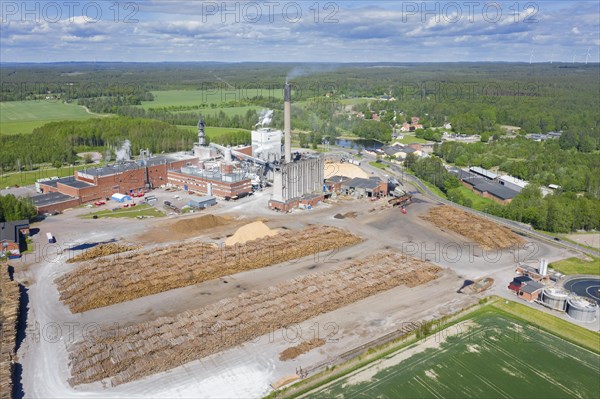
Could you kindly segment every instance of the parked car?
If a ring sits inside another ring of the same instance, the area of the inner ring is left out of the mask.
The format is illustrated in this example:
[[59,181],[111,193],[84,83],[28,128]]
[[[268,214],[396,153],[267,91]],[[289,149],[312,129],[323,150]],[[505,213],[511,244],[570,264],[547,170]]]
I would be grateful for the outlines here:
[[99,206],[101,206],[106,204],[106,202],[102,201],[96,201],[94,204],[94,205]]

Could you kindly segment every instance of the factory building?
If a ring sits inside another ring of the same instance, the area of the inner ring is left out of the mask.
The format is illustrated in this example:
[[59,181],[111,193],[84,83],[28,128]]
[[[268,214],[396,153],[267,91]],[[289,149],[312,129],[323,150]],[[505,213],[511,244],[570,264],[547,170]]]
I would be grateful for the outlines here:
[[169,171],[168,178],[168,184],[192,193],[208,196],[214,196],[223,198],[228,197],[234,197],[252,192],[252,184],[251,179],[247,178],[243,172],[232,172],[228,173],[218,169],[202,169],[198,167],[192,166]]
[[[37,185],[43,194],[32,198],[39,213],[54,211],[60,211],[84,203],[109,198],[115,193],[133,193],[161,186],[167,183],[168,172],[173,169],[179,169],[183,167],[197,164],[198,158],[185,153],[176,153],[165,156],[158,156],[138,161],[125,162],[101,167],[90,168],[75,172],[74,176],[42,181],[39,181]],[[58,193],[63,195],[46,195],[51,193]]]
[[388,184],[377,177],[367,178],[354,178],[341,183],[341,192],[347,195],[353,196],[357,198],[362,198],[383,197],[388,195]]
[[282,211],[288,211],[293,208],[302,205],[311,207],[317,204],[324,199],[323,191],[324,173],[324,158],[320,155],[313,157],[297,160],[292,163],[291,144],[291,86],[286,82],[284,89],[284,163],[279,165],[275,168],[273,182],[273,193],[268,205],[272,209]]
[[275,130],[268,128],[259,128],[261,129],[251,131],[252,147],[252,156],[268,162],[280,162],[282,155],[282,147],[281,143],[282,135],[282,130]]

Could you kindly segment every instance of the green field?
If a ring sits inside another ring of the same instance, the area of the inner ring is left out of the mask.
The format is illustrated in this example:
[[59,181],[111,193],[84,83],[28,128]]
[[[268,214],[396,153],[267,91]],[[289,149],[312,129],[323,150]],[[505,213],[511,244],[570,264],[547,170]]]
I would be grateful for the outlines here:
[[428,143],[428,140],[427,140],[411,135],[404,134],[404,137],[401,139],[396,139],[393,141],[404,144],[418,143],[423,144]]
[[384,170],[387,168],[387,165],[382,163],[377,163],[379,162],[371,161],[373,162],[369,162],[369,166],[370,165],[377,168]]
[[600,258],[594,258],[590,261],[586,261],[575,257],[570,258],[566,259],[560,261],[549,264],[549,267],[559,272],[567,275],[572,274],[579,274],[600,275]]
[[[247,100],[257,96],[262,96],[266,98],[283,98],[283,93],[281,89],[272,90],[268,89],[224,89],[204,90],[179,90],[153,91],[154,101],[144,101],[141,106],[145,109],[174,106],[195,106],[203,104],[214,104],[218,105],[226,102]],[[216,113],[220,110],[216,109]],[[208,110],[215,110],[209,108]]]
[[0,134],[31,133],[34,129],[52,121],[71,120],[82,120],[100,116],[100,115],[88,113],[83,107],[75,104],[69,104],[59,101],[29,100],[31,101],[0,102]]
[[75,171],[90,167],[90,165],[79,165],[75,166],[65,166],[58,169],[53,167],[43,168],[36,170],[5,174],[0,176],[0,188],[19,186],[24,186],[34,184],[38,179],[54,177],[55,176],[60,177],[73,176]]
[[589,351],[533,325],[487,306],[484,311],[476,313],[469,319],[417,342],[402,350],[378,360],[329,384],[309,393],[306,397],[365,398],[465,398],[553,398],[574,397],[589,398],[596,397],[600,391],[600,355]]
[[[123,204],[111,203],[110,201],[106,206],[110,207],[110,209],[106,209],[98,212],[91,212],[80,217],[87,219],[91,219],[95,216],[102,218],[106,217],[111,218],[137,218],[138,216],[151,217],[159,217],[164,216],[164,213],[147,204],[141,204],[131,208],[122,208]],[[121,206],[118,210],[113,211],[111,207]]]
[[496,202],[488,198],[481,197],[472,191],[462,185],[458,187],[458,188],[463,195],[467,198],[471,199],[472,203],[472,208],[481,211],[483,211],[490,206],[497,204]]

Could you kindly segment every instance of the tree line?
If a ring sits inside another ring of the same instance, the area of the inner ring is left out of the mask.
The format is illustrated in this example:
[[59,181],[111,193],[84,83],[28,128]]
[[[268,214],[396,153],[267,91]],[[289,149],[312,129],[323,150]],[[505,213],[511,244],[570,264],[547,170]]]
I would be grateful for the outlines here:
[[26,219],[29,220],[38,214],[37,213],[36,209],[29,197],[18,198],[11,194],[7,195],[0,195],[0,222],[6,222]]

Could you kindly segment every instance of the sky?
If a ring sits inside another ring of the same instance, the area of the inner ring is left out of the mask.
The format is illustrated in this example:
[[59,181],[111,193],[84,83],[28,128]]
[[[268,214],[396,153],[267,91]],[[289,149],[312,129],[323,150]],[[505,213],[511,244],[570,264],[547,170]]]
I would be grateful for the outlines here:
[[95,0],[19,1],[1,0],[0,5],[0,62],[124,61],[139,62],[213,61],[230,62],[257,61],[284,62],[450,62],[468,61],[545,62],[600,62],[600,4],[599,0],[535,1],[356,1],[182,1],[178,0],[110,1]]

